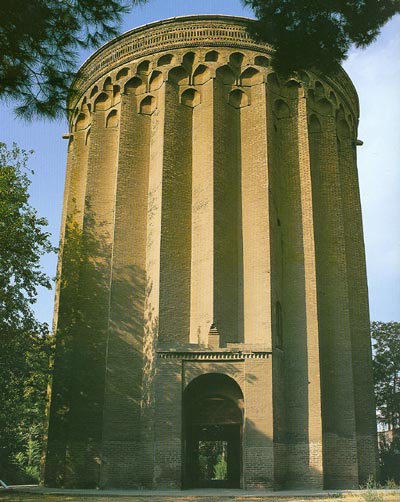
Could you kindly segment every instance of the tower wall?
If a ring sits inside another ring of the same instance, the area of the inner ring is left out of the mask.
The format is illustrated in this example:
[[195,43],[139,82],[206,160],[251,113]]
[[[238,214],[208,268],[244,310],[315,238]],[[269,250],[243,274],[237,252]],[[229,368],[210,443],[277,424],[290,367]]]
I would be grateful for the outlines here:
[[44,482],[52,486],[178,488],[188,483],[188,421],[183,395],[192,378],[209,373],[223,374],[237,382],[242,394],[240,430],[240,484],[241,488],[355,487],[376,471],[374,414],[366,278],[355,150],[358,115],[358,99],[348,77],[340,68],[334,78],[304,72],[284,81],[270,69],[271,47],[252,40],[246,30],[247,19],[214,16],[197,16],[156,23],[130,32],[105,45],[87,61],[78,74],[71,104],[70,133],[55,322],[57,337]]

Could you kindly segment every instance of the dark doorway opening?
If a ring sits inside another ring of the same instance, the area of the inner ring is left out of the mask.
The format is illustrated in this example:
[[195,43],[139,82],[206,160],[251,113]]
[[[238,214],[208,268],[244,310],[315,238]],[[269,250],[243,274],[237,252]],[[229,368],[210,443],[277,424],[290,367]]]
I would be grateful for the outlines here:
[[204,426],[193,426],[188,436],[188,446],[187,457],[192,487],[236,488],[240,488],[241,447],[240,442],[240,425],[206,425]]
[[237,488],[241,487],[242,457],[242,422],[243,397],[239,387],[231,378],[220,374],[206,374],[197,378],[189,384],[184,396],[184,456],[185,460],[183,478],[185,488],[206,487],[219,488]]

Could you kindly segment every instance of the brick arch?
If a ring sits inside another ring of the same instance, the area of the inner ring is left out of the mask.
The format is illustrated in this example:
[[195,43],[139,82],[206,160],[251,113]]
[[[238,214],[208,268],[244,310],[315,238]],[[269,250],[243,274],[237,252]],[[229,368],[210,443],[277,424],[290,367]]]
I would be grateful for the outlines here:
[[235,76],[233,72],[229,66],[228,65],[224,65],[219,67],[218,67],[216,71],[216,77],[220,79],[224,84],[230,85],[234,84],[235,80]]
[[101,92],[96,98],[94,104],[94,110],[97,111],[102,111],[106,110],[110,107],[111,103],[111,100],[108,94],[104,92]]
[[[185,460],[184,465],[184,487],[220,487],[239,488],[241,483],[243,464],[242,458],[243,450],[242,441],[244,416],[243,393],[238,383],[231,377],[219,372],[210,372],[196,377],[187,386],[183,395],[183,419]],[[223,456],[226,467],[225,476],[214,479],[209,473],[215,463],[212,455],[207,455],[207,451],[210,447],[219,451]]]
[[168,72],[168,80],[176,84],[181,85],[187,85],[189,82],[189,75],[186,69],[182,66],[177,66],[173,68]]
[[202,64],[200,64],[196,69],[193,74],[193,81],[194,85],[202,84],[209,80],[211,77],[210,69],[206,66]]
[[232,67],[239,68],[243,65],[245,59],[245,55],[241,52],[234,52],[230,54],[229,58],[229,62]]
[[220,56],[219,52],[218,52],[214,50],[210,50],[212,51],[208,51],[205,55],[205,61],[210,62],[216,62],[219,60]]
[[207,380],[217,379],[222,382],[223,379],[226,385],[231,385],[236,388],[237,392],[237,398],[243,399],[244,393],[241,384],[230,374],[220,369],[220,371],[213,371],[205,373],[193,375],[192,377],[188,379],[185,385],[184,389],[184,393],[189,392],[194,388],[193,386],[197,387]]
[[242,86],[251,86],[263,82],[263,75],[256,69],[252,67],[247,67],[242,73],[240,77],[240,81]]
[[124,67],[117,72],[116,76],[116,80],[118,80],[123,79],[123,78],[128,76],[129,74],[129,69],[128,67]]
[[139,76],[134,76],[125,84],[124,89],[125,94],[140,94],[144,92],[145,90],[145,85],[141,78],[137,77]]
[[157,64],[158,67],[162,66],[166,66],[171,64],[175,61],[175,57],[171,54],[164,54],[158,59]]
[[156,70],[152,72],[152,73],[149,80],[149,87],[150,91],[156,90],[160,88],[162,85],[164,81],[163,74],[161,71]]

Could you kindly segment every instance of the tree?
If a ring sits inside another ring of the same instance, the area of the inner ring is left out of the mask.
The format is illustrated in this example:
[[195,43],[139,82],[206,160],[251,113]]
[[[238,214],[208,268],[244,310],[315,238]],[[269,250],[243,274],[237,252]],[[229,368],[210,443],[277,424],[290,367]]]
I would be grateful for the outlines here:
[[330,0],[242,0],[243,4],[252,8],[258,20],[250,28],[251,32],[257,37],[273,45],[276,50],[272,63],[275,70],[284,75],[288,75],[298,70],[314,68],[328,74],[334,72],[338,65],[346,58],[349,48],[353,43],[357,47],[364,47],[370,44],[378,35],[382,27],[391,17],[400,12],[400,0]]
[[9,484],[18,483],[34,482],[38,479],[45,423],[44,422],[47,387],[50,371],[50,360],[53,349],[53,339],[48,332],[42,331],[41,333],[33,332],[24,333],[18,332],[1,336],[0,371],[1,393],[0,422],[0,471],[2,479]]
[[[146,3],[150,0],[29,0],[1,0],[0,8],[0,98],[16,101],[18,105],[15,109],[17,115],[29,120],[35,117],[55,118],[64,114],[71,83],[77,68],[78,50],[96,48],[102,43],[117,35],[122,16],[135,6]],[[368,45],[375,39],[383,25],[394,15],[400,11],[400,0],[312,0],[241,0],[242,4],[253,9],[258,21],[248,27],[253,35],[273,45],[276,50],[273,60],[273,66],[279,73],[287,75],[300,69],[315,68],[325,73],[331,73],[346,56],[351,44],[361,47]]]
[[375,385],[375,394],[378,420],[383,423],[390,429],[400,429],[400,323],[396,322],[373,322],[371,325],[371,332],[374,356],[373,365]]
[[26,119],[38,116],[54,118],[64,114],[66,101],[72,79],[76,70],[79,50],[95,48],[117,34],[122,15],[130,10],[131,6],[145,3],[146,0],[29,0],[1,0],[0,8],[0,98],[17,101],[16,114]]
[[38,286],[50,288],[50,280],[40,269],[40,257],[44,254],[55,250],[49,239],[49,234],[43,229],[47,223],[45,219],[38,217],[36,212],[29,204],[28,190],[30,183],[26,166],[29,154],[15,145],[9,151],[4,143],[0,143],[0,347],[0,376],[1,388],[0,425],[0,472],[6,481],[13,482],[31,480],[37,475],[46,395],[46,387],[49,370],[49,360],[52,344],[47,325],[36,320],[32,308],[36,300]]
[[382,432],[379,436],[379,453],[381,482],[391,480],[400,483],[400,473],[399,469],[400,461],[400,322],[372,322],[371,331],[374,357],[373,364],[375,387],[375,393],[378,423],[384,424],[390,432]]
[[44,254],[55,250],[49,241],[49,233],[44,231],[43,227],[47,225],[46,219],[38,217],[36,210],[29,205],[29,195],[28,190],[30,182],[26,165],[29,153],[19,148],[14,144],[12,150],[8,150],[4,143],[0,143],[0,293],[0,327],[2,333],[41,331],[42,327],[36,321],[31,306],[36,300],[38,286],[51,288],[50,279],[40,270],[40,257]]

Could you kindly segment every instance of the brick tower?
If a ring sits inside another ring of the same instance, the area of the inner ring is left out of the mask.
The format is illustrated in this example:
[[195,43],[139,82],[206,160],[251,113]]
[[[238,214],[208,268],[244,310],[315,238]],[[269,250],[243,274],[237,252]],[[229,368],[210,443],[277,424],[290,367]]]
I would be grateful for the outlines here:
[[106,44],[85,63],[76,77],[70,102],[70,130],[55,322],[57,341],[43,482],[51,486],[86,487],[194,487],[289,488],[356,487],[376,470],[376,440],[366,275],[355,149],[357,141],[358,101],[353,85],[343,70],[329,78],[307,71],[282,81],[270,68],[271,46],[253,40],[246,30],[247,19],[218,16],[191,16],[154,23],[131,31]]

